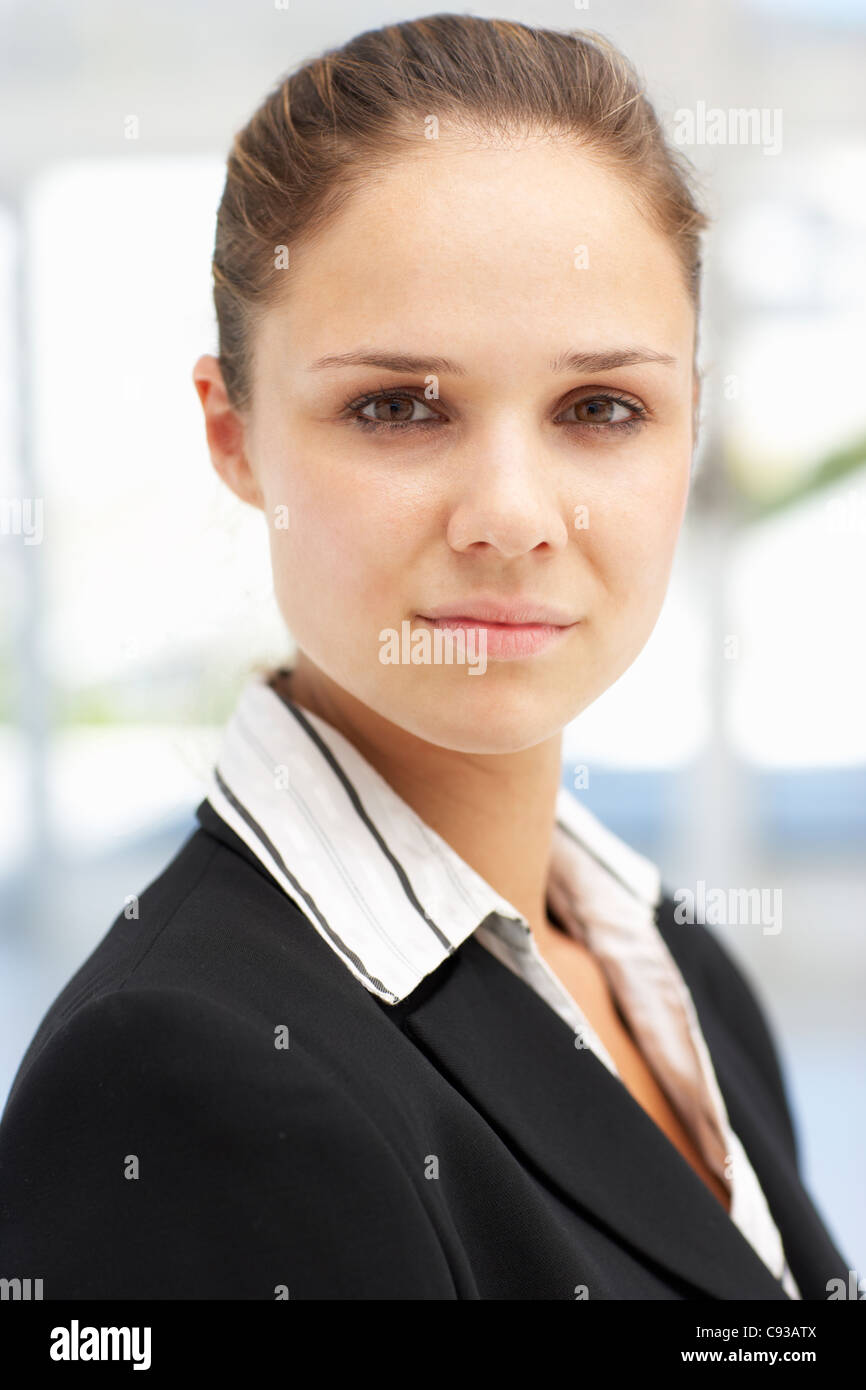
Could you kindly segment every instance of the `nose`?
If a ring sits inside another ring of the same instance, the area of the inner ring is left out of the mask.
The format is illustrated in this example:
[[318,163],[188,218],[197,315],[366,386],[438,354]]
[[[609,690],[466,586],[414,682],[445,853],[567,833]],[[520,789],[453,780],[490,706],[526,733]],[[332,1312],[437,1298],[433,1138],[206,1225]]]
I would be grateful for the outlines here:
[[559,465],[527,430],[511,426],[467,445],[467,461],[458,460],[456,467],[457,485],[450,510],[447,531],[448,542],[455,551],[464,552],[480,546],[496,549],[503,557],[514,558],[544,545],[557,550],[568,544],[569,531],[562,502]]

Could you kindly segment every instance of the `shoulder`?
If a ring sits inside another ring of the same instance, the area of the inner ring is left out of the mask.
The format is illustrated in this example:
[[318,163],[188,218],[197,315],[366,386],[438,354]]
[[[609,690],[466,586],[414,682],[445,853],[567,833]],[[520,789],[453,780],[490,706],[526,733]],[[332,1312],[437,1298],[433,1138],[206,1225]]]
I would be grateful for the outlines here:
[[451,1286],[447,1266],[416,1185],[384,1135],[354,1096],[290,1034],[275,1033],[273,1020],[242,1018],[210,997],[175,988],[143,988],[128,984],[86,1001],[55,1031],[8,1102],[0,1127],[0,1214],[7,1263],[45,1275],[45,1298],[266,1298],[285,1285],[291,1297],[448,1297]]
[[300,910],[258,866],[202,830],[195,832],[137,900],[133,915],[121,915],[52,1005],[24,1057],[0,1120],[0,1219],[4,1252],[21,1270],[45,1273],[45,1297],[274,1297],[275,1286],[286,1285],[292,1297],[450,1297],[454,1286],[424,1203],[418,1174],[395,1152],[389,1103],[368,1104],[393,1027]]
[[[132,895],[87,958],[50,1005],[23,1058],[9,1095],[11,1099],[47,1048],[56,1051],[72,1034],[83,1041],[93,1029],[116,1030],[144,1045],[157,1048],[164,1029],[186,1030],[189,1044],[210,1034],[219,1039],[232,1038],[242,1050],[264,1032],[273,1040],[274,1029],[290,1015],[306,1014],[313,995],[346,1012],[365,1008],[366,1003],[344,967],[298,907],[236,841],[240,850],[201,828],[190,835],[172,859],[138,895]],[[201,1054],[203,1066],[213,1050]]]
[[682,923],[673,894],[665,886],[655,912],[660,933],[676,961],[690,990],[704,1031],[710,1016],[717,1021],[727,1041],[758,1073],[783,1125],[792,1153],[797,1157],[797,1136],[787,1083],[777,1042],[757,984],[710,927],[701,923]]
[[187,1129],[196,1118],[230,1119],[245,1126],[249,1136],[260,1121],[271,1127],[276,1097],[308,1103],[315,1094],[317,1113],[337,1121],[352,1113],[349,1099],[280,1021],[243,1015],[206,994],[179,987],[146,987],[128,983],[89,998],[56,1027],[32,1061],[21,1084],[10,1093],[0,1129],[0,1137],[15,1127],[20,1138],[30,1124],[50,1115],[58,1125],[116,1129],[118,1116],[133,1117],[136,1108],[155,1104],[149,1121],[168,1134],[177,1122]]

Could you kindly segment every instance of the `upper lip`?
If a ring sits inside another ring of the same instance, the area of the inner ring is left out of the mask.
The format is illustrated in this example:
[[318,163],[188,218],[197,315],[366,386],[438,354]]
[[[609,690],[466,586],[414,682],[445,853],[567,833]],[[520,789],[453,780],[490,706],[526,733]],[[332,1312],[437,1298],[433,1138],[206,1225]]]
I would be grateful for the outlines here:
[[456,618],[468,618],[497,623],[520,625],[545,624],[565,627],[573,625],[576,621],[560,608],[528,599],[515,599],[508,602],[491,598],[474,598],[435,606],[417,615],[429,619]]

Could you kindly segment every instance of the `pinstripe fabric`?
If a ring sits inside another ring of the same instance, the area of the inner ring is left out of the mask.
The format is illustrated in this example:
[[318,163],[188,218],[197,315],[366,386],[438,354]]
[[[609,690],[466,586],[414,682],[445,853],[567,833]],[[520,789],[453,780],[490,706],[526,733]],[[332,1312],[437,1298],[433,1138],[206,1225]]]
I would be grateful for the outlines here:
[[[362,985],[390,1005],[404,999],[471,934],[544,998],[616,1077],[618,1070],[599,1036],[539,952],[528,922],[415,813],[337,729],[278,694],[261,674],[248,680],[228,725],[206,795],[213,808],[254,853]],[[689,990],[655,923],[662,885],[657,867],[622,841],[562,787],[558,795],[547,899],[560,922],[595,953],[643,1054],[708,1165],[730,1190],[730,1217],[792,1298],[800,1298],[757,1176],[731,1126]]]

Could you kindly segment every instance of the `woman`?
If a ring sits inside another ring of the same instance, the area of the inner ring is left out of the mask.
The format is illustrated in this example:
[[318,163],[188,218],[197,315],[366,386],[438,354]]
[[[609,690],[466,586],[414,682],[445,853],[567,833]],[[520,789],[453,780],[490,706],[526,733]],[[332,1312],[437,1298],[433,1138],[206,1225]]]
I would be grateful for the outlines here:
[[828,1280],[848,1272],[799,1178],[793,1125],[773,1041],[751,988],[704,926],[679,927],[657,871],[561,789],[561,730],[615,682],[645,646],[661,608],[687,499],[700,395],[696,359],[702,213],[628,62],[599,35],[541,32],[510,22],[440,14],[362,35],[281,82],[237,137],[228,164],[213,261],[220,355],[200,357],[193,371],[214,466],[229,487],[267,519],[276,597],[298,652],[292,665],[250,678],[229,724],[196,832],[141,898],[136,916],[122,915],[52,1007],[21,1065],[0,1129],[7,1253],[44,1277],[45,1298],[825,1299]]

